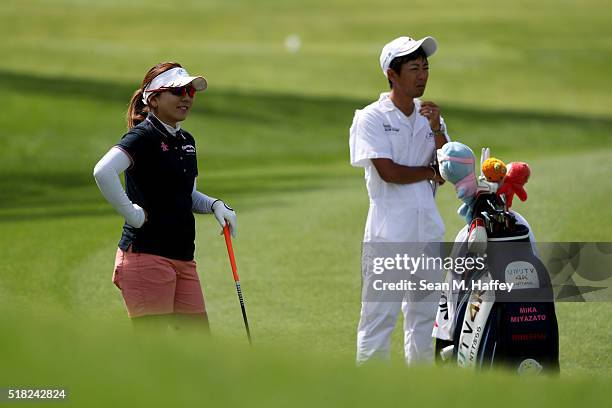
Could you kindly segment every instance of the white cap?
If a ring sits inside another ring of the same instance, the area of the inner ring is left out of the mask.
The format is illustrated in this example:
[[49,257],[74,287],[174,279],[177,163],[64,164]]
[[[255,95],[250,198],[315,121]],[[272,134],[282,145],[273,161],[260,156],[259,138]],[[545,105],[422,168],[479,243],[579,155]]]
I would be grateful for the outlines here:
[[147,105],[148,97],[154,92],[166,88],[181,87],[190,84],[198,91],[204,91],[207,87],[207,82],[203,76],[190,76],[184,68],[180,67],[176,67],[162,73],[157,76],[145,87],[142,99],[144,104]]
[[434,54],[437,49],[437,41],[432,37],[428,36],[418,40],[403,36],[395,39],[384,46],[380,56],[380,62],[381,68],[385,76],[387,76],[387,71],[389,68],[391,62],[394,58],[410,54],[415,51],[420,47],[422,47],[425,54],[428,57]]

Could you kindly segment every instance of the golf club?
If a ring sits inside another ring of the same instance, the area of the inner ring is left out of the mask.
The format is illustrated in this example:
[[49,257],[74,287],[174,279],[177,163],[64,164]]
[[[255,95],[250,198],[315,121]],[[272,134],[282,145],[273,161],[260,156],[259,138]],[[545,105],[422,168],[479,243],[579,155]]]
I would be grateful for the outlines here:
[[227,222],[223,229],[224,234],[230,262],[238,296],[240,303],[244,322],[248,339],[250,345],[252,345],[251,336],[242,293],[234,255],[230,232]]

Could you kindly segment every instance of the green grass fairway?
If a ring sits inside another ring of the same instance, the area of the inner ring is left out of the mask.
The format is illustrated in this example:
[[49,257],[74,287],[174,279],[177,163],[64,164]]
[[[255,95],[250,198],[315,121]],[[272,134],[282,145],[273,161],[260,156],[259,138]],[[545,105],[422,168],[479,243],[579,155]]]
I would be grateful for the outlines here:
[[[473,406],[475,392],[479,400],[494,401],[498,407],[532,406],[574,406],[578,404],[599,405],[609,394],[609,381],[602,378],[573,378],[561,380],[553,378],[520,378],[504,373],[481,375],[448,369],[437,369],[429,367],[373,366],[357,369],[351,362],[330,354],[324,359],[308,351],[291,349],[281,345],[273,347],[258,346],[257,351],[250,350],[243,343],[206,339],[175,333],[165,333],[154,338],[134,337],[131,331],[115,323],[98,325],[75,316],[71,320],[54,321],[21,311],[28,321],[0,316],[1,325],[19,326],[20,330],[0,341],[2,348],[11,350],[3,359],[3,366],[12,368],[0,372],[0,381],[9,386],[20,384],[45,384],[51,387],[68,387],[68,406],[106,407],[111,406],[243,406],[261,407],[364,406],[394,406],[403,402],[425,406]],[[43,342],[39,337],[41,332],[47,333]]]
[[[439,103],[452,137],[478,150],[486,145],[502,161],[527,161],[532,169],[527,202],[516,201],[515,208],[529,220],[539,241],[612,241],[612,75],[612,6],[600,1],[487,2],[483,0],[430,2],[319,0],[165,1],[5,0],[0,7],[0,88],[3,102],[0,129],[0,386],[66,386],[74,406],[195,406],[360,406],[411,404],[473,406],[476,401],[495,401],[495,405],[600,405],[611,398],[612,353],[612,303],[558,303],[562,373],[560,378],[523,380],[500,372],[477,376],[462,371],[402,366],[400,331],[393,334],[393,365],[357,370],[353,364],[360,305],[360,250],[368,203],[362,172],[348,164],[348,130],[355,110],[367,105],[388,87],[377,63],[381,46],[397,35],[436,36],[440,51],[430,59],[430,81],[425,98]],[[194,109],[184,126],[196,136],[200,173],[199,190],[227,201],[239,214],[239,230],[234,245],[255,346],[248,349],[224,244],[213,216],[197,216],[196,256],[214,337],[205,340],[173,332],[134,340],[118,289],[110,281],[122,220],[102,198],[91,175],[96,161],[123,135],[125,108],[147,69],[161,60],[178,60],[192,73],[204,73],[211,88],[197,97]],[[442,187],[437,199],[451,241],[463,222],[455,212],[460,204],[450,186]],[[301,36],[302,49],[290,54],[282,44],[291,33]]]

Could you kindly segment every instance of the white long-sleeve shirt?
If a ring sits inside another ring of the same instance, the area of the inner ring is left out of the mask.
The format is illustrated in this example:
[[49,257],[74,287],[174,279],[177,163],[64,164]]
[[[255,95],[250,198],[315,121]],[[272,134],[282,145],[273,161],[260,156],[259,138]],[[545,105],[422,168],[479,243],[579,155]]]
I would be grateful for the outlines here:
[[[101,192],[106,199],[125,219],[127,223],[139,229],[145,222],[145,212],[141,207],[136,204],[132,203],[125,192],[120,180],[120,174],[129,168],[131,164],[131,159],[124,151],[117,147],[113,147],[105,154],[95,166],[93,175]],[[192,212],[205,214],[213,212],[212,205],[216,199],[197,191],[195,179],[192,194]]]

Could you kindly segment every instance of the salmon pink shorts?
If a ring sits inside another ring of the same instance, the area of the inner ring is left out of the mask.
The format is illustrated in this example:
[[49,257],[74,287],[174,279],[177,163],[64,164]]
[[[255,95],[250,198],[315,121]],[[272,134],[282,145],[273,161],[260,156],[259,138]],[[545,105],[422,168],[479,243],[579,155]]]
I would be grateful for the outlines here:
[[120,289],[130,318],[148,315],[173,314],[200,314],[205,313],[205,308],[203,294],[196,268],[195,261],[184,261],[171,259],[156,255],[132,252],[131,247],[124,251],[118,248],[116,255],[114,271],[112,281]]

